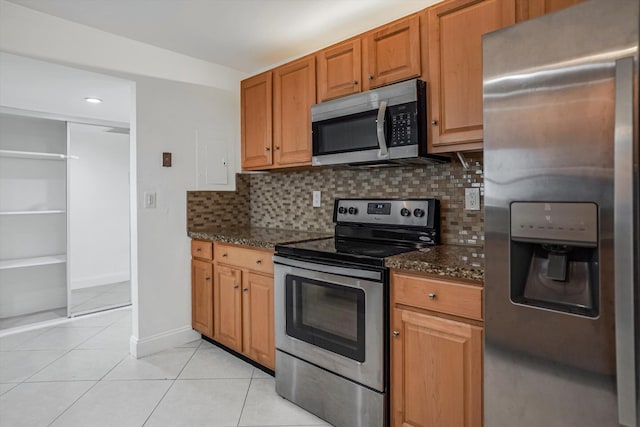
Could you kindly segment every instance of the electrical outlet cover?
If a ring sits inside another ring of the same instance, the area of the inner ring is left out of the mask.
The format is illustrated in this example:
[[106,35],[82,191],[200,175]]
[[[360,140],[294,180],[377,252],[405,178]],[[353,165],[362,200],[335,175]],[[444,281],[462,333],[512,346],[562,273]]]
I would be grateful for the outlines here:
[[321,191],[313,191],[313,207],[320,207],[321,205]]
[[465,210],[480,210],[480,193],[479,188],[465,188]]

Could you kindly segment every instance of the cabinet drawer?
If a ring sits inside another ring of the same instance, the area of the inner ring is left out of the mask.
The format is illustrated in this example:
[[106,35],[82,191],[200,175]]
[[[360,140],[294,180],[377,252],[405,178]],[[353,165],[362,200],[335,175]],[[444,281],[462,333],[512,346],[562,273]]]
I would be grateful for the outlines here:
[[468,285],[409,275],[393,272],[391,276],[391,283],[394,297],[394,303],[402,304],[468,318],[482,320],[482,287]]
[[193,240],[191,242],[191,253],[192,257],[203,259],[212,260],[213,258],[213,246],[211,241]]
[[273,263],[272,259],[273,251],[250,249],[232,245],[219,244],[215,243],[216,259],[217,262],[268,274],[273,274]]

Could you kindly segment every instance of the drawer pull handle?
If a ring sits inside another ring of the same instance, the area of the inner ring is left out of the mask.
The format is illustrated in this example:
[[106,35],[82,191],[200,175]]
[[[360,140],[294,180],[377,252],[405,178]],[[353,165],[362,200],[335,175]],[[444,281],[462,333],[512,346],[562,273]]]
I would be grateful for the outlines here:
[[226,257],[229,255],[227,253],[223,253],[222,256],[222,257]]
[[239,288],[239,284],[238,286],[237,284],[233,286],[234,289],[238,289]]
[[212,279],[209,277],[205,277],[206,282],[207,281],[210,281]]
[[398,337],[400,334],[400,332],[398,331],[393,331],[392,333],[394,337]]
[[201,248],[196,248],[196,252],[201,252]]
[[243,291],[246,292],[248,291],[248,288],[243,288]]
[[259,258],[257,261],[256,259],[256,264],[261,264],[262,262],[261,258],[260,260]]
[[430,300],[435,300],[436,298],[436,294],[434,293],[429,293],[428,296]]

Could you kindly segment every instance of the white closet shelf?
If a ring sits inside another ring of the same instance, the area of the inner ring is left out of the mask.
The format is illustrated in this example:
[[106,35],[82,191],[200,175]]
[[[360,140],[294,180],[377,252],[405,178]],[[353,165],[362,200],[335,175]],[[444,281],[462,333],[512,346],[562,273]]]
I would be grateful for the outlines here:
[[0,216],[19,215],[31,215],[52,214],[62,214],[66,212],[66,210],[30,210],[28,211],[0,211]]
[[0,270],[19,268],[48,265],[55,264],[66,263],[66,255],[62,254],[60,255],[56,255],[40,257],[22,258],[18,259],[4,260],[0,261]]
[[74,156],[69,156],[65,154],[61,153],[54,153],[36,152],[26,151],[4,150],[0,150],[0,157],[20,158],[29,159],[52,160],[65,160],[68,158],[78,158]]

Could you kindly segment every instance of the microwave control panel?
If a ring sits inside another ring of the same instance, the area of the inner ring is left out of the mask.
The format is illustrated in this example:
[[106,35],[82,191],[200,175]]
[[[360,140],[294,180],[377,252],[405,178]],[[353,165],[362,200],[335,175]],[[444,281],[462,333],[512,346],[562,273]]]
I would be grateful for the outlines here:
[[418,144],[418,127],[417,106],[416,102],[402,104],[388,107],[390,118],[390,140],[388,143],[389,146],[400,146]]

